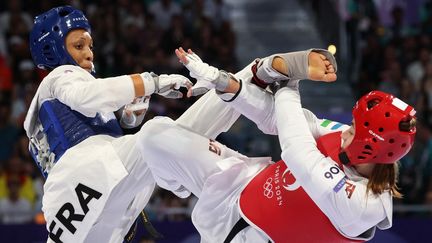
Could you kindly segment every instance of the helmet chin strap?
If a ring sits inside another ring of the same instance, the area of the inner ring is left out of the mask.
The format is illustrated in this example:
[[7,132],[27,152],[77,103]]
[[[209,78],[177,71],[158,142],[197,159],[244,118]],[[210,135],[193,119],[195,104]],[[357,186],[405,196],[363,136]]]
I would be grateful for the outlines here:
[[343,151],[339,153],[338,156],[339,159],[342,164],[346,165],[350,165],[350,161],[346,152]]

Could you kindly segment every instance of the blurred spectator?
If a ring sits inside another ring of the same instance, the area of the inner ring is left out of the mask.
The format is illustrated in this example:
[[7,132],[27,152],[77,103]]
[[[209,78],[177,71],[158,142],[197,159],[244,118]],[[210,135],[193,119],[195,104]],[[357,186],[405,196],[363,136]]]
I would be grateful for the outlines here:
[[179,4],[171,0],[156,0],[149,5],[148,8],[149,13],[153,15],[154,16],[156,25],[165,30],[170,26],[171,20],[173,16],[182,14],[181,13],[181,8]]
[[21,0],[16,0],[14,1],[7,1],[8,5],[8,9],[0,14],[0,33],[6,34],[11,31],[14,32],[19,31],[20,33],[24,33],[30,29],[33,24],[33,20],[29,13],[22,11],[22,7]]
[[193,206],[195,205],[196,201],[194,196],[189,197],[187,201],[179,198],[170,192],[159,188],[153,193],[151,200],[149,204],[146,208],[147,213],[148,213],[150,218],[162,221],[168,220],[169,221],[183,221],[189,219],[192,211]]
[[33,215],[32,204],[26,199],[20,196],[20,192],[21,184],[19,176],[12,176],[8,178],[7,183],[8,193],[6,197],[0,199],[0,222],[4,224],[17,224],[28,223],[32,221]]
[[[20,158],[20,159],[26,163],[32,163],[30,164],[34,165],[33,159],[28,151],[29,141],[28,137],[24,133],[20,134],[19,138],[16,142],[16,146],[15,148],[14,155]],[[39,173],[39,171],[37,175],[41,175]],[[34,168],[37,169],[37,167]]]
[[404,37],[401,41],[400,45],[398,45],[396,50],[398,57],[403,67],[409,68],[410,64],[417,61],[419,57],[418,56],[418,50],[419,46],[417,41],[417,37],[415,35],[411,35]]
[[229,7],[225,4],[224,0],[206,0],[204,6],[204,15],[212,21],[214,26],[218,29],[221,29],[224,22],[229,22],[230,20],[230,11]]
[[18,141],[19,133],[20,130],[18,129],[17,124],[12,123],[10,117],[11,119],[11,108],[10,95],[6,94],[3,91],[0,95],[0,154],[0,165],[4,165],[4,164],[11,156],[15,146],[16,141]]
[[402,80],[402,76],[400,64],[395,60],[391,60],[387,65],[388,67],[384,70],[382,72],[380,84],[379,85],[377,89],[385,92],[390,93],[398,97],[400,97],[400,89]]
[[386,38],[391,39],[395,41],[400,41],[402,37],[408,35],[408,29],[406,25],[404,25],[404,10],[401,6],[396,6],[391,9],[391,18],[393,20],[389,24],[386,29]]
[[124,13],[125,16],[122,17],[123,20],[121,24],[124,26],[127,25],[131,24],[135,26],[139,29],[142,30],[145,26],[145,21],[146,17],[145,17],[143,5],[139,2],[134,0],[131,4],[129,11]]
[[376,6],[380,21],[383,25],[387,27],[390,26],[394,24],[394,15],[395,9],[400,9],[400,11],[404,11],[404,10],[406,6],[406,2],[403,0],[374,0]]
[[143,236],[139,241],[139,243],[156,243],[156,242],[152,237],[148,236]]
[[162,40],[161,47],[165,52],[168,55],[172,55],[174,49],[177,48],[182,45],[182,44],[186,38],[190,38],[191,36],[192,35],[184,25],[184,19],[182,15],[176,15],[172,16],[171,21],[169,28],[165,31],[162,37]]
[[7,42],[4,35],[1,32],[0,35],[0,55],[1,57],[8,56],[7,50],[8,52],[7,46]]
[[417,96],[418,98],[421,94],[420,90],[418,91],[416,91],[414,87],[411,83],[407,78],[403,78],[401,81],[400,86],[400,99],[403,100],[408,103],[411,104],[415,105],[417,100]]
[[[27,96],[33,96],[34,92],[37,88],[38,84],[38,78],[33,61],[29,59],[24,59],[19,64],[19,72],[16,76],[14,80],[15,84],[12,95],[12,111],[11,118],[13,122],[21,127],[25,118],[26,113],[29,106],[28,100],[26,100]],[[26,93],[30,92],[30,94]]]
[[18,67],[18,72],[19,70],[17,77],[15,78],[15,82],[22,87],[28,84],[31,84],[36,82],[37,80],[37,76],[35,70],[36,67],[31,59],[24,59],[19,62]]
[[8,179],[14,177],[19,178],[20,184],[19,192],[20,196],[29,201],[33,205],[36,199],[35,187],[32,179],[25,169],[23,161],[17,156],[13,156],[8,162],[2,174],[0,174],[0,198],[4,198],[9,194],[9,190],[7,186]]
[[10,56],[9,61],[10,64],[15,75],[12,76],[16,77],[14,76],[19,73],[19,65],[22,60],[30,58],[29,45],[28,46],[27,36],[23,37],[22,36],[14,35],[8,39],[8,48]]
[[183,12],[182,14],[184,17],[187,28],[194,29],[198,29],[201,24],[201,20],[204,16],[204,5],[206,0],[189,0],[185,2],[183,6]]
[[171,197],[167,203],[167,211],[165,212],[168,220],[173,222],[176,221],[183,221],[189,218],[190,217],[190,213],[188,210],[188,204],[186,200],[183,200],[175,196]]
[[11,70],[6,62],[5,58],[0,54],[0,92],[11,91],[12,91],[13,86],[12,79],[12,70]]
[[408,65],[407,70],[407,76],[412,83],[412,84],[415,88],[415,90],[420,90],[421,86],[421,81],[425,74],[425,69],[428,63],[432,61],[431,57],[431,53],[428,47],[423,47],[417,52],[419,53],[417,59]]
[[432,132],[431,127],[419,121],[417,128],[416,146],[414,146],[412,151],[402,161],[400,184],[404,195],[403,202],[418,204],[424,203],[427,199],[428,193],[432,190],[431,186],[432,166]]
[[422,89],[424,93],[426,96],[427,104],[426,102],[427,107],[423,108],[427,110],[427,112],[428,116],[424,118],[427,120],[425,121],[432,125],[432,118],[431,114],[432,110],[432,62],[430,62],[426,65],[425,69],[425,73],[422,80]]

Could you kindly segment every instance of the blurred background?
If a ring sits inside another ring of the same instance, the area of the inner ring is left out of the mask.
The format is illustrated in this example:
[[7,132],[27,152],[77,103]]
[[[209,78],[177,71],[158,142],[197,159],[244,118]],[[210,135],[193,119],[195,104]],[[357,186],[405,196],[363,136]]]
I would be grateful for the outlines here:
[[[208,63],[231,72],[238,71],[257,57],[264,57],[274,53],[294,51],[317,47],[333,50],[338,61],[338,81],[332,84],[304,81],[301,88],[304,107],[323,117],[347,123],[351,121],[351,109],[356,99],[370,90],[377,89],[392,93],[416,108],[418,119],[418,132],[414,147],[401,162],[400,186],[404,195],[403,200],[395,200],[393,226],[390,230],[378,231],[372,242],[430,242],[426,236],[432,224],[432,52],[432,0],[426,0],[163,0],[103,0],[47,1],[12,0],[0,2],[0,242],[45,242],[47,235],[41,210],[41,200],[44,180],[32,160],[27,149],[28,141],[22,126],[27,109],[39,83],[47,73],[36,68],[31,59],[28,42],[28,36],[35,16],[56,6],[68,4],[83,10],[91,23],[97,76],[104,77],[149,71],[159,74],[168,73],[188,74],[175,58],[174,49],[180,46],[193,49]],[[164,190],[158,188],[146,210],[154,227],[166,237],[160,240],[153,240],[140,224],[134,242],[199,242],[199,236],[190,221],[190,214],[197,198],[181,200]],[[261,135],[255,125],[242,117],[228,133],[221,135],[218,140],[249,156],[271,155],[276,162],[281,157],[277,137]],[[146,120],[158,115],[165,115],[175,119],[196,99],[169,100],[153,96]],[[127,130],[131,134],[137,130]]]

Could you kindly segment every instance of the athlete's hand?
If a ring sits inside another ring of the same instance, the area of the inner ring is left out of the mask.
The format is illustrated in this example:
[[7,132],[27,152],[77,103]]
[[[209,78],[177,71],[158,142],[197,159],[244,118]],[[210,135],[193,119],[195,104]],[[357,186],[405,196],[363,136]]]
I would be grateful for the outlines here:
[[331,82],[335,81],[337,78],[335,67],[332,65],[325,55],[313,51],[309,53],[308,60],[308,78],[312,80],[318,81]]
[[151,74],[153,78],[155,84],[155,88],[154,93],[161,95],[167,98],[175,99],[184,97],[183,96],[183,95],[178,89],[181,87],[185,87],[189,89],[192,85],[192,82],[187,78],[181,75],[175,74],[168,75],[166,74],[159,75]]
[[125,110],[127,114],[133,113],[138,116],[146,112],[149,106],[150,98],[150,96],[145,96],[141,97],[138,97],[134,99],[132,103],[126,105],[124,109]]
[[137,117],[142,116],[144,116],[149,106],[150,96],[145,96],[147,97],[138,97],[134,99],[132,103],[125,105],[121,116],[120,123],[124,128],[132,128],[137,126]]
[[229,75],[224,72],[219,70],[218,69],[203,62],[200,57],[196,54],[190,49],[187,52],[181,47],[177,49],[176,48],[175,53],[179,59],[179,60],[190,72],[190,76],[198,80],[193,87],[189,89],[187,95],[188,97],[200,95],[205,93],[209,90],[214,88],[220,91],[224,91],[228,84],[228,79],[223,75]]

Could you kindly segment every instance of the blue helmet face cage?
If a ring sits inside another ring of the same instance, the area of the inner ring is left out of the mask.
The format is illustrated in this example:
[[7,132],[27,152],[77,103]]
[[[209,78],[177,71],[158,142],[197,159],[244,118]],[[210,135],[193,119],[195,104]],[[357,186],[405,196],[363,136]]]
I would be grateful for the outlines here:
[[71,30],[78,29],[83,29],[91,33],[91,28],[87,19],[81,11],[69,6],[60,6],[52,9],[34,18],[34,26],[30,34],[30,49],[33,60],[39,69],[53,69],[59,66],[67,64],[78,65],[69,54],[66,49],[65,40],[66,36]]

